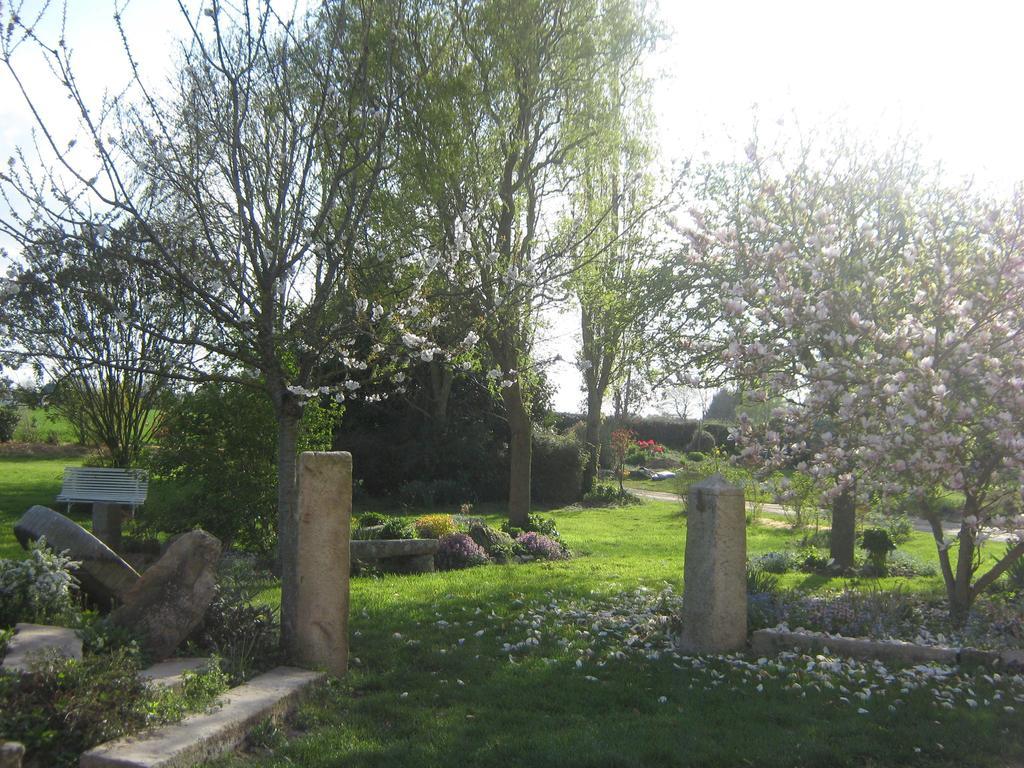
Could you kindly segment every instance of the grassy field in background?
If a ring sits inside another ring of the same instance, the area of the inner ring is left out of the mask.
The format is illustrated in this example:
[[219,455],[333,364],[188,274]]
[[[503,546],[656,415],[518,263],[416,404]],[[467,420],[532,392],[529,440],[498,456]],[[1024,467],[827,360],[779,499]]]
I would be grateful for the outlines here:
[[[18,558],[24,555],[13,534],[13,525],[28,508],[36,504],[55,507],[54,499],[60,491],[64,467],[81,465],[81,459],[73,457],[55,458],[33,458],[0,456],[0,558]],[[81,524],[89,526],[89,510],[80,504],[72,516]]]

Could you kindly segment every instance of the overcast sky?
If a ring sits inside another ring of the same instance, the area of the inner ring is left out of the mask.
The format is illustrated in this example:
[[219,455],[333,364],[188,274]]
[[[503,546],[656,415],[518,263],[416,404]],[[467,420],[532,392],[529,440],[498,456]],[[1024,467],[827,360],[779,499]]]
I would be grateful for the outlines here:
[[[923,141],[929,159],[942,162],[951,175],[973,177],[1002,191],[1024,176],[1024,150],[1019,79],[1024,69],[1024,48],[1019,41],[1024,25],[1024,2],[921,2],[904,0],[843,2],[823,0],[715,0],[711,2],[662,0],[660,12],[673,37],[662,45],[653,68],[660,73],[655,102],[663,154],[669,159],[708,153],[713,157],[729,157],[747,142],[755,103],[763,123],[773,125],[779,117],[809,125],[839,119],[861,131],[886,136],[898,130],[911,131]],[[124,60],[111,19],[113,6],[109,0],[70,0],[67,39],[75,52],[80,80],[99,93],[124,81]],[[132,0],[124,19],[143,67],[156,79],[170,72],[174,38],[183,30],[174,0]],[[0,74],[0,159],[28,140],[31,118],[7,74]],[[567,362],[552,369],[559,386],[556,408],[576,411],[580,404],[579,379]],[[36,93],[53,93],[44,105],[58,119],[67,106],[41,66],[30,67],[25,83]],[[547,332],[546,354],[558,351],[571,360],[576,330],[570,319],[562,317]]]

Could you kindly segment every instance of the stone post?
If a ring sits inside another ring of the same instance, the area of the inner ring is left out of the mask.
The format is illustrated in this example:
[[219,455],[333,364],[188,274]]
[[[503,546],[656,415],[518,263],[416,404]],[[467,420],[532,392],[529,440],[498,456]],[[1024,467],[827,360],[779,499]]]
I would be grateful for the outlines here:
[[129,508],[125,505],[113,503],[95,502],[92,506],[92,534],[112,550],[120,553],[122,549],[122,524],[124,519],[129,516]]
[[293,647],[288,649],[294,663],[324,670],[336,676],[347,672],[350,554],[349,550],[352,501],[352,456],[346,452],[303,452],[299,458],[297,477],[297,546],[296,623]]
[[746,645],[747,623],[745,504],[743,490],[727,483],[720,474],[715,475],[691,486],[689,492],[684,570],[683,629],[678,648],[685,653],[724,653],[742,649]]

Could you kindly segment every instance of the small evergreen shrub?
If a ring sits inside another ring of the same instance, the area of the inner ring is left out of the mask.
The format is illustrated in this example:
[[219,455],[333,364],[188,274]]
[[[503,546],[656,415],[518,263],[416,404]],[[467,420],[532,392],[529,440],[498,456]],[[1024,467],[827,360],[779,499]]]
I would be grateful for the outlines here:
[[714,450],[718,444],[715,437],[708,429],[703,429],[695,432],[686,448],[687,452],[696,452],[707,453]]
[[532,531],[521,533],[516,539],[516,548],[521,554],[544,560],[561,560],[569,558],[569,554],[559,542],[547,536]]
[[465,568],[485,564],[489,562],[486,552],[468,534],[460,532],[446,535],[440,539],[437,551],[435,555],[435,564],[439,570],[451,570]]
[[688,461],[696,463],[700,463],[704,460],[705,456],[703,452],[694,450],[686,452],[685,456]]
[[580,444],[570,437],[537,431],[533,434],[531,470],[532,477],[531,488],[531,497],[534,502],[555,505],[567,505],[579,500],[585,462],[585,453]]
[[583,496],[581,503],[583,507],[604,507],[623,506],[638,503],[638,498],[633,494],[626,491],[620,491],[617,487],[606,484],[596,484],[591,491]]
[[451,515],[441,514],[423,515],[416,519],[413,524],[417,534],[420,538],[435,539],[439,539],[446,535],[458,532],[458,528]]
[[861,548],[868,552],[869,563],[872,571],[875,575],[882,576],[887,574],[886,561],[890,553],[897,548],[887,529],[881,528],[868,528],[863,531]]
[[389,517],[384,522],[378,536],[379,539],[389,540],[404,539],[412,539],[416,538],[416,532],[412,524],[403,519],[395,517]]
[[555,521],[551,518],[545,518],[531,512],[528,516],[526,524],[522,527],[512,526],[509,521],[503,521],[501,528],[502,531],[514,537],[524,532],[535,532],[555,539],[559,539],[560,535],[557,530]]
[[14,439],[14,435],[20,421],[20,413],[18,408],[13,405],[0,405],[0,443],[10,442]]
[[44,624],[68,620],[74,611],[77,583],[70,570],[78,564],[64,553],[55,553],[47,547],[45,537],[41,538],[31,544],[28,558],[21,560],[0,560],[0,627],[8,627],[20,622]]

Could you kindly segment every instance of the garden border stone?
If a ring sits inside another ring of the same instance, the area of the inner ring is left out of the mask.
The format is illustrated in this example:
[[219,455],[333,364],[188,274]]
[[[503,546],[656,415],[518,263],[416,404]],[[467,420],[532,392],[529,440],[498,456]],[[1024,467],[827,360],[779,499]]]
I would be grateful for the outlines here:
[[219,707],[211,711],[196,713],[179,723],[108,742],[87,751],[80,757],[79,768],[184,768],[219,756],[235,748],[242,743],[251,729],[264,720],[281,718],[294,708],[311,686],[324,678],[324,673],[289,667],[278,667],[230,690],[218,700]]
[[82,660],[82,640],[74,630],[62,627],[24,623],[17,623],[15,627],[15,633],[9,642],[6,654],[0,666],[0,670],[23,675],[30,674],[32,661],[43,654],[54,653],[60,657]]
[[760,656],[773,656],[783,652],[795,650],[818,652],[828,651],[838,656],[900,664],[936,663],[969,667],[1000,668],[1024,668],[1024,650],[1008,649],[999,651],[923,645],[902,641],[859,638],[775,629],[762,629],[754,632],[751,638],[751,649],[754,654]]

